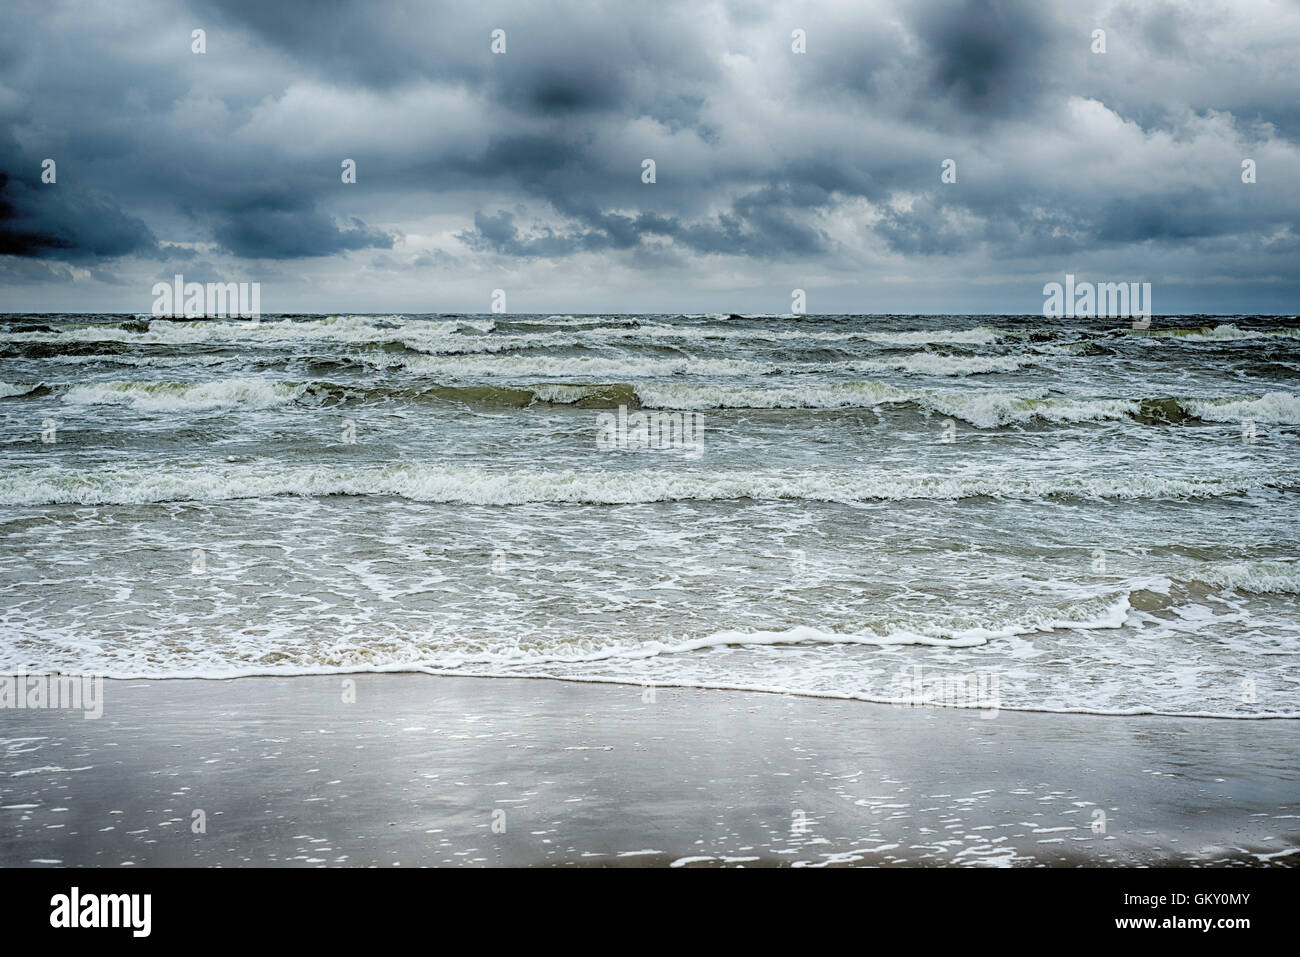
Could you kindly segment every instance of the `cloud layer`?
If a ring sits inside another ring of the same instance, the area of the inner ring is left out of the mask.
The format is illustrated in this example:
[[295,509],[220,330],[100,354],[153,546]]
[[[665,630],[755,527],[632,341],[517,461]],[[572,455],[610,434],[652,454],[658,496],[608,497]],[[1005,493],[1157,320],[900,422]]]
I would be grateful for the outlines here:
[[[788,311],[792,288],[806,289],[810,311],[1038,311],[1042,284],[1065,273],[1154,283],[1157,311],[1298,312],[1300,132],[1300,6],[1293,2],[1048,4],[1002,0],[890,3],[460,4],[219,0],[124,5],[20,2],[0,46],[0,276],[9,309],[148,309],[151,282],[183,270],[193,280],[261,280],[265,310],[486,311],[493,288],[507,289],[512,310]],[[41,182],[44,159],[57,161],[57,182]],[[356,161],[357,183],[341,182],[343,160]],[[1242,183],[1243,160],[1254,160],[1257,183]],[[206,53],[191,52],[193,30],[205,31]],[[956,182],[940,182],[943,161],[955,161]],[[492,53],[493,30],[504,30],[505,53]],[[643,159],[655,160],[655,182],[643,182]],[[1094,30],[1105,30],[1105,53],[1094,52]]]

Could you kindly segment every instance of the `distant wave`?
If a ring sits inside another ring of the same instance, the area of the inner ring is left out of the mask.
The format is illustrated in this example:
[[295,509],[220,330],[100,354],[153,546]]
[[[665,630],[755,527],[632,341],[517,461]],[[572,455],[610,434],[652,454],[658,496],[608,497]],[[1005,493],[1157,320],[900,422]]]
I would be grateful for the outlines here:
[[[896,371],[919,376],[952,377],[1011,372],[1048,361],[1039,356],[965,356],[924,351],[898,354],[887,358],[832,361],[759,361],[751,359],[719,359],[688,357],[509,355],[494,355],[483,350],[466,350],[460,353],[414,354],[407,352],[382,352],[287,354],[277,358],[259,356],[251,361],[264,366],[282,366],[297,362],[429,376],[472,377],[592,377],[615,378],[720,377],[837,374]],[[50,362],[74,365],[102,363],[140,368],[171,368],[191,365],[212,366],[249,361],[247,357],[234,355],[135,355],[113,352],[42,357]]]
[[[49,327],[0,332],[0,342],[25,343],[132,343],[150,345],[282,343],[320,341],[358,344],[406,343],[412,348],[455,348],[448,339],[464,333],[477,334],[478,345],[486,345],[497,325],[495,320],[460,318],[408,320],[402,317],[335,316],[308,320],[193,320],[129,320],[119,323],[80,324],[51,331]],[[647,322],[573,326],[558,322],[554,331],[500,337],[499,346],[514,340],[542,345],[598,340],[625,341],[629,339],[810,341],[823,342],[871,341],[895,345],[958,344],[991,344],[1003,338],[1024,338],[1029,334],[984,327],[891,332],[864,330],[837,332],[802,328],[677,325]],[[544,324],[535,319],[502,315],[501,322],[514,325]]]
[[[682,376],[757,376],[781,371],[782,367],[774,363],[735,359],[667,358],[620,358],[557,356],[522,357],[516,356],[470,356],[454,357],[406,356],[389,361],[384,358],[363,360],[366,364],[426,375],[465,377],[524,377],[531,376],[632,378]],[[801,371],[796,366],[789,371]]]
[[101,382],[67,387],[61,399],[70,405],[120,405],[147,412],[196,412],[235,409],[267,409],[296,403],[311,406],[327,406],[346,402],[393,397],[408,399],[432,398],[469,405],[523,408],[537,403],[564,404],[598,408],[616,408],[620,405],[641,406],[632,384],[580,384],[546,383],[523,386],[470,385],[454,386],[435,385],[389,388],[326,381],[284,382],[255,378],[235,378],[196,383],[159,381]]
[[1042,360],[1035,357],[994,356],[953,356],[929,352],[916,352],[878,360],[779,363],[737,359],[568,357],[564,356],[455,357],[409,356],[390,359],[365,357],[361,361],[368,365],[431,375],[477,376],[594,376],[640,378],[665,378],[675,376],[729,377],[736,376],[804,375],[869,371],[898,371],[931,376],[962,376],[985,373],[1012,372]]
[[1216,326],[1156,328],[1134,332],[1138,334],[1158,338],[1172,338],[1190,342],[1224,342],[1259,339],[1271,337],[1284,338],[1300,338],[1300,328],[1272,329],[1242,329],[1231,323],[1223,323]]
[[[138,349],[195,346],[232,350],[274,350],[305,358],[343,346],[374,356],[402,356],[418,367],[418,355],[480,357],[521,352],[605,347],[710,350],[716,357],[673,357],[686,364],[686,371],[667,374],[714,374],[704,371],[713,362],[720,375],[730,375],[724,364],[743,360],[721,357],[731,345],[746,349],[768,347],[772,367],[765,372],[898,372],[910,375],[957,376],[1013,372],[1052,356],[1101,356],[1128,337],[1150,341],[1228,345],[1254,341],[1266,343],[1300,339],[1300,328],[1244,329],[1235,324],[1139,330],[1060,325],[1055,326],[936,328],[891,331],[872,327],[837,328],[795,319],[671,323],[644,317],[549,317],[503,314],[496,318],[456,317],[420,318],[344,315],[308,319],[220,320],[175,321],[140,318],[116,322],[0,325],[0,354],[18,358],[99,361],[162,366],[177,356],[126,355]],[[576,356],[551,356],[552,370],[536,375],[593,374],[610,378],[654,376],[661,373],[635,371],[642,358],[604,359],[606,363],[627,362],[629,371],[618,371],[612,364],[602,373],[597,358],[590,358],[584,374]],[[777,354],[776,346],[830,353],[821,364],[802,369]],[[943,355],[929,350],[945,346],[973,349],[990,346],[1023,349],[1019,355]],[[839,364],[833,361],[864,346],[878,354]],[[917,350],[898,357],[888,353],[899,349]],[[565,362],[574,364],[575,372],[562,371]]]
[[[380,386],[325,381],[283,382],[258,378],[234,378],[203,382],[135,381],[94,382],[64,387],[63,402],[76,405],[124,405],[140,411],[171,412],[229,409],[264,409],[296,402],[315,406],[388,397],[433,398],[465,404],[522,408],[539,403],[573,404],[589,408],[649,408],[689,411],[736,409],[791,409],[828,410],[897,405],[957,418],[982,429],[1033,422],[1064,423],[1130,419],[1150,425],[1192,421],[1237,422],[1248,419],[1264,424],[1300,424],[1300,394],[1277,391],[1260,396],[1116,398],[1074,398],[1046,396],[1045,392],[908,388],[871,380],[781,385],[722,385],[659,381],[453,385],[408,383]],[[539,372],[539,366],[554,363],[555,375],[611,371],[693,369],[743,374],[748,364],[736,360],[670,360],[559,360],[511,365],[513,373]],[[24,395],[37,387],[0,383],[0,397]],[[449,371],[435,362],[427,368]]]
[[1040,395],[999,391],[969,391],[909,389],[878,381],[851,381],[789,386],[723,386],[665,383],[638,384],[637,393],[645,407],[690,410],[751,408],[756,409],[829,409],[866,408],[889,404],[905,404],[961,419],[975,426],[989,428],[1038,419],[1054,422],[1069,422],[1125,418],[1140,408],[1140,401],[1113,399],[1086,400],[1045,398]]
[[994,390],[974,391],[908,389],[881,382],[863,381],[791,386],[721,386],[668,383],[637,384],[636,391],[642,403],[648,407],[693,410],[740,408],[771,409],[838,409],[904,403],[963,420],[981,429],[1037,420],[1058,423],[1131,419],[1151,423],[1191,420],[1232,421],[1251,417],[1262,423],[1300,423],[1300,395],[1275,391],[1266,395],[1201,399],[1157,398],[1114,398],[1080,399]]
[[845,363],[843,367],[857,371],[899,371],[918,375],[941,376],[962,376],[992,373],[1010,373],[1043,360],[1030,356],[953,356],[930,352],[918,352],[900,355],[886,359],[876,359]]
[[364,316],[332,316],[302,321],[276,320],[221,320],[211,319],[187,321],[163,320],[130,320],[116,324],[83,324],[55,331],[11,331],[0,334],[0,342],[29,343],[120,343],[150,345],[171,345],[324,342],[358,344],[401,340],[403,336],[434,345],[440,340],[464,332],[489,333],[495,324],[488,320],[464,319],[408,321],[399,316],[384,317]]

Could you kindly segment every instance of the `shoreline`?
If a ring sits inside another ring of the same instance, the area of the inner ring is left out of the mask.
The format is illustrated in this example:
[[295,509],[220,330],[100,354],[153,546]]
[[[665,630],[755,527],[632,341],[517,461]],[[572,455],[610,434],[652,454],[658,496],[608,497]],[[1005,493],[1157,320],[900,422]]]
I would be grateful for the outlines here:
[[1296,719],[1249,720],[1000,710],[990,719],[971,709],[893,706],[854,699],[622,683],[558,678],[450,677],[410,671],[226,678],[106,679],[103,717],[89,721],[76,711],[5,709],[0,780],[0,865],[9,866],[766,866],[884,865],[931,866],[1300,866],[1300,769],[1295,768]]
[[[401,666],[368,670],[347,667],[334,671],[311,670],[221,675],[145,675],[125,677],[57,671],[0,672],[0,677],[64,677],[124,684],[136,682],[231,682],[235,681],[316,678],[336,679],[365,676],[415,676],[493,681],[534,681],[602,685],[641,689],[651,684],[657,689],[681,691],[724,692],[855,703],[870,706],[909,709],[919,708],[980,713],[991,710],[994,717],[1001,713],[1054,716],[1107,718],[1162,718],[1219,721],[1300,721],[1300,711],[1277,714],[1237,714],[1218,712],[1173,712],[1146,710],[1109,711],[1084,709],[1062,710],[1023,707],[931,704],[901,705],[892,701],[846,694],[757,686],[663,681],[645,682],[632,679],[602,676],[592,677],[539,674],[535,675],[480,672],[430,670]],[[9,710],[39,710],[0,705],[0,715]]]

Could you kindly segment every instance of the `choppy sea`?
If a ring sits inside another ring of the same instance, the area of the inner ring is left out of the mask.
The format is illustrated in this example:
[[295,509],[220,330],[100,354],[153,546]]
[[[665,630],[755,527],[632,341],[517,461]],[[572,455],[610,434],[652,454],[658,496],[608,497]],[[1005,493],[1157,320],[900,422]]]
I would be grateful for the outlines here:
[[135,315],[6,315],[0,321],[0,671],[177,677],[403,670],[753,689],[903,702],[934,678],[981,691],[982,699],[941,702],[1029,710],[1270,717],[1300,714],[1300,321],[1266,317],[1157,317],[1143,330],[1126,321],[997,316],[355,315],[176,321]]

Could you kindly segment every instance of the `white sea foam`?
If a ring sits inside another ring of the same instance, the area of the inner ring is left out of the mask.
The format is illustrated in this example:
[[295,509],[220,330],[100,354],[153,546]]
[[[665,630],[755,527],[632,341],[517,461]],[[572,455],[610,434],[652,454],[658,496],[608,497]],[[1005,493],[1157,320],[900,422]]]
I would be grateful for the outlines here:
[[[556,358],[442,358],[409,356],[398,361],[403,369],[419,374],[474,380],[484,378],[579,378],[635,381],[635,393],[645,407],[691,411],[718,409],[839,409],[908,404],[985,429],[1036,421],[1059,423],[1122,420],[1142,413],[1141,399],[1050,397],[1045,389],[1008,391],[995,389],[907,388],[880,381],[828,381],[794,385],[711,384],[670,381],[672,376],[742,376],[762,374],[769,366],[744,360]],[[257,378],[233,378],[206,382],[134,381],[91,382],[67,387],[61,398],[65,403],[83,405],[121,405],[148,412],[205,411],[224,408],[256,410],[292,403],[316,385],[330,387],[330,383],[296,383]],[[1300,424],[1300,395],[1277,391],[1262,396],[1178,399],[1180,408],[1206,421]],[[528,383],[542,401],[571,402],[590,394],[595,384],[572,388],[563,399],[555,386]],[[0,383],[0,397],[20,395],[36,387]],[[377,358],[365,358],[366,363],[391,370],[393,363]]]
[[408,321],[399,316],[358,316],[352,315],[306,320],[203,320],[187,321],[153,320],[143,332],[108,324],[78,325],[52,333],[33,331],[0,334],[0,341],[29,342],[124,343],[150,345],[237,344],[253,345],[258,344],[277,345],[314,342],[359,344],[397,341],[408,338],[417,343],[435,345],[466,330],[487,334],[495,327],[493,321],[468,319]]
[[[685,375],[715,376],[763,375],[778,369],[776,365],[735,359],[645,358],[475,356],[455,357],[409,356],[400,360],[402,368],[416,374],[465,378],[474,377],[598,377],[612,380]],[[382,357],[364,360],[383,367],[388,361]]]
[[1075,628],[1085,630],[1121,628],[1124,624],[1130,607],[1128,594],[1110,597],[1101,608],[1096,601],[1079,603],[1079,607],[1065,613],[1059,608],[1036,610],[1015,621],[989,622],[974,627],[958,628],[933,627],[923,630],[902,627],[879,631],[870,629],[857,632],[833,632],[810,626],[799,626],[778,631],[721,631],[702,637],[680,641],[642,642],[633,647],[623,647],[571,657],[547,654],[548,662],[599,660],[612,657],[634,659],[686,653],[715,647],[772,645],[859,644],[880,646],[901,645],[923,645],[954,648],[984,645],[994,640],[1041,631]]
[[[441,348],[457,344],[446,341],[468,331],[485,337],[497,328],[493,320],[464,318],[411,320],[400,316],[372,316],[340,315],[307,320],[272,320],[252,321],[196,320],[192,321],[152,320],[143,332],[113,324],[76,324],[54,332],[30,331],[0,333],[0,342],[115,342],[153,345],[290,343],[331,342],[360,344],[393,341],[407,342],[413,348]],[[524,344],[574,344],[595,339],[614,340],[670,339],[701,342],[713,340],[761,340],[825,342],[870,341],[895,345],[960,344],[991,344],[1016,333],[986,327],[889,332],[864,329],[836,332],[794,327],[731,328],[646,322],[634,328],[583,327],[578,329],[493,337],[493,348],[511,348]],[[526,317],[511,321],[528,322]]]
[[731,342],[748,346],[756,342],[777,342],[814,345],[862,342],[893,346],[958,345],[977,345],[992,344],[1018,335],[1010,331],[981,327],[970,329],[942,329],[893,332],[858,330],[840,332],[811,329],[794,324],[784,328],[776,324],[759,327],[686,326],[647,322],[632,328],[597,327],[560,331],[477,337],[463,342],[441,341],[428,344],[429,350],[441,353],[482,351],[491,352],[527,348],[576,346],[597,343],[628,345],[661,340],[690,345],[716,348],[719,344]]
[[220,501],[274,496],[391,495],[418,501],[508,506],[536,502],[614,504],[685,500],[780,499],[844,502],[921,499],[947,500],[980,497],[1035,499],[1059,497],[1196,499],[1236,494],[1264,488],[1300,487],[1300,473],[1178,478],[1171,475],[1100,473],[1031,476],[1018,473],[944,475],[855,470],[714,472],[661,471],[492,471],[448,466],[392,465],[374,466],[147,468],[87,470],[31,469],[0,471],[0,504],[131,504],[171,501]]
[[601,389],[597,386],[572,385],[568,384],[536,384],[529,388],[535,397],[537,401],[558,404],[572,404],[600,393]]
[[1165,329],[1153,329],[1142,334],[1160,338],[1175,338],[1182,341],[1203,342],[1219,342],[1260,339],[1272,337],[1289,338],[1300,338],[1300,329],[1270,329],[1264,330],[1242,329],[1232,323],[1222,323],[1215,326]]
[[859,329],[844,332],[820,331],[794,324],[788,328],[781,328],[776,324],[761,327],[733,328],[682,326],[648,324],[634,330],[599,330],[604,334],[622,337],[632,335],[700,341],[715,340],[748,340],[826,342],[868,341],[891,345],[965,344],[970,345],[992,344],[1009,337],[1016,338],[1017,334],[1011,331],[985,327],[965,329],[938,329],[890,332]]
[[62,396],[62,402],[77,405],[122,405],[145,412],[208,411],[227,408],[264,409],[290,403],[305,393],[308,387],[303,384],[283,383],[260,379],[241,378],[198,383],[160,382],[101,382],[72,386]]
[[1034,419],[1055,423],[1115,420],[1127,418],[1141,407],[1137,400],[1048,398],[1020,393],[990,392],[966,392],[945,390],[932,392],[916,398],[920,404],[937,412],[959,418],[981,428],[991,428],[1014,423],[1027,423]]
[[[235,674],[320,673],[398,669],[463,669],[467,667],[573,665],[606,662],[633,662],[677,656],[723,647],[812,649],[819,646],[971,648],[1019,636],[1063,630],[1112,630],[1124,627],[1131,607],[1126,591],[1049,606],[1020,608],[1008,616],[988,615],[983,620],[962,625],[938,623],[925,626],[886,623],[853,631],[837,631],[806,624],[779,630],[723,630],[692,636],[647,636],[619,634],[578,637],[538,635],[525,644],[502,637],[487,640],[452,633],[429,636],[413,634],[383,650],[357,647],[339,661],[340,648],[330,641],[322,643],[283,631],[283,623],[243,633],[228,634],[222,639],[239,645],[240,661],[232,661],[228,669],[214,670],[200,666],[193,656],[204,655],[203,644],[174,643],[168,654],[152,653],[153,666],[139,671],[143,662],[99,669],[112,677],[174,676],[223,677]],[[126,660],[134,658],[134,650],[144,642],[134,639],[121,648]],[[274,666],[265,667],[265,651],[279,649]]]
[[918,394],[884,383],[864,381],[791,386],[723,386],[665,383],[638,383],[637,394],[648,407],[688,410],[743,408],[765,409],[794,408],[829,409],[872,406],[884,403],[909,401]]
[[532,325],[547,325],[559,323],[566,327],[584,327],[597,326],[610,321],[607,317],[597,316],[575,316],[567,314],[563,315],[552,315],[542,319],[510,316],[509,321],[515,324]]
[[926,352],[918,352],[885,359],[871,360],[845,364],[854,371],[883,371],[896,370],[914,374],[937,376],[963,376],[988,373],[1007,373],[1016,371],[1035,362],[1033,357],[997,356],[952,356]]
[[1300,395],[1278,391],[1260,397],[1195,399],[1184,399],[1179,402],[1187,411],[1206,421],[1239,421],[1250,419],[1263,423],[1300,424]]
[[[988,389],[911,389],[876,381],[846,381],[784,386],[715,385],[663,382],[637,384],[636,392],[648,407],[694,410],[741,408],[770,409],[837,409],[907,403],[984,428],[1039,421],[1057,423],[1121,420],[1142,414],[1142,398],[1080,398],[1049,395],[1046,389],[1008,391]],[[1300,423],[1300,395],[1275,391],[1261,397],[1238,397],[1178,399],[1178,404],[1189,414],[1208,421],[1239,421],[1250,418],[1262,423]]]
[[971,329],[926,330],[892,333],[863,333],[864,337],[878,342],[902,345],[917,345],[949,343],[978,345],[995,343],[1005,338],[1019,338],[1018,334],[1008,330],[1003,330],[987,327],[976,327]]
[[179,356],[146,355],[138,356],[111,353],[107,354],[74,355],[54,356],[41,360],[64,365],[82,365],[102,363],[140,368],[177,368],[197,366],[209,367],[242,362],[244,357],[231,355],[196,354]]
[[1300,559],[1274,559],[1247,561],[1214,563],[1197,569],[1190,573],[1190,577],[1216,587],[1249,594],[1300,594]]
[[1140,409],[1139,400],[1046,398],[1044,390],[1012,392],[995,391],[908,389],[877,381],[857,381],[788,386],[722,386],[656,382],[637,385],[637,395],[649,407],[691,410],[738,408],[775,409],[783,408],[834,409],[908,403],[963,420],[983,429],[1014,423],[1025,423],[1035,419],[1051,422],[1096,421],[1125,418]]
[[397,365],[412,373],[430,375],[513,377],[583,376],[611,379],[662,378],[674,376],[758,376],[779,373],[792,374],[845,373],[869,371],[898,371],[931,376],[964,376],[985,373],[1011,372],[1033,363],[1036,359],[1007,356],[951,356],[920,351],[888,359],[815,363],[782,362],[776,363],[737,359],[671,358],[621,358],[552,356],[506,357],[477,355],[452,357],[444,356],[409,356],[400,358],[362,356],[361,361],[380,368],[392,368]]

